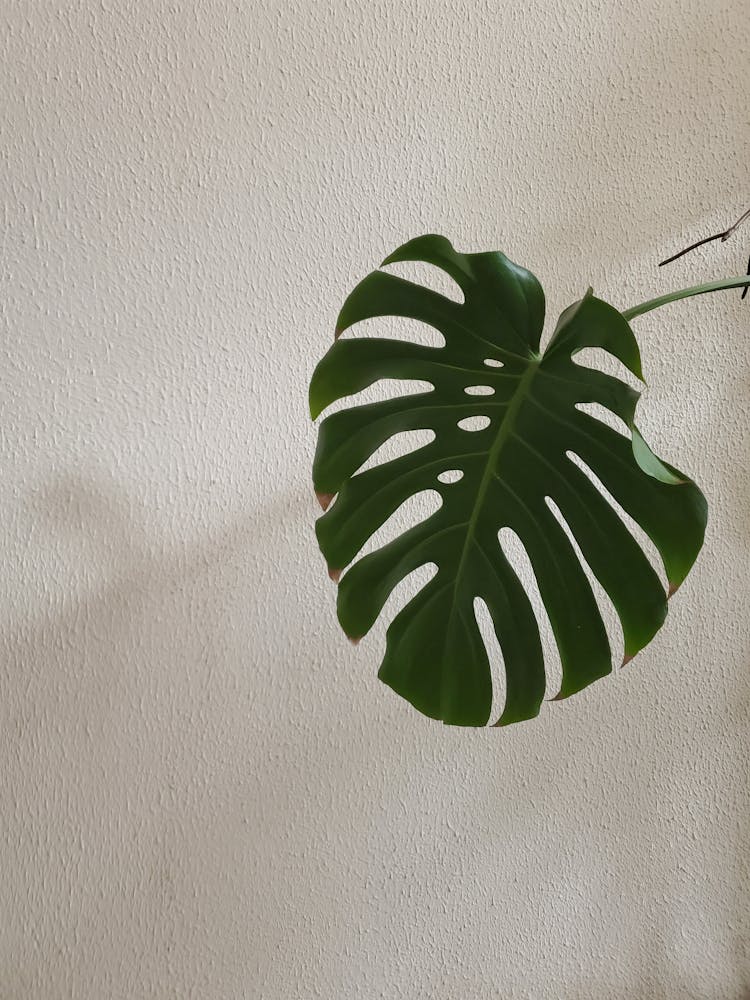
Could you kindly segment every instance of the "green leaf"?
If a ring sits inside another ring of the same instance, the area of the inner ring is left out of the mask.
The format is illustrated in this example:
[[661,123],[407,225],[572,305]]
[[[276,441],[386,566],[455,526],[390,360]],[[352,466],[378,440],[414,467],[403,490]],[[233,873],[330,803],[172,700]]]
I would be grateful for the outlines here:
[[[686,576],[702,545],[706,521],[706,501],[694,482],[653,455],[632,422],[639,394],[619,378],[574,362],[578,350],[601,347],[641,378],[640,350],[628,322],[615,308],[590,294],[564,311],[545,353],[538,353],[544,318],[544,295],[536,277],[500,253],[461,254],[442,236],[423,236],[406,244],[383,262],[424,261],[443,269],[464,292],[462,304],[383,270],[371,273],[351,292],[340,313],[336,334],[369,317],[398,316],[427,322],[443,335],[444,347],[427,347],[392,339],[339,339],[316,367],[309,391],[313,418],[333,402],[384,378],[427,381],[434,389],[339,411],[321,422],[313,475],[315,489],[327,510],[315,525],[318,541],[334,580],[347,567],[338,590],[338,617],[346,633],[356,641],[370,630],[395,586],[416,568],[433,563],[438,572],[391,622],[379,677],[424,714],[452,725],[485,725],[489,720],[493,690],[488,657],[474,614],[475,597],[486,602],[502,652],[507,679],[506,701],[498,725],[537,716],[547,688],[538,622],[528,595],[499,544],[500,529],[512,528],[526,548],[563,664],[560,698],[573,694],[612,670],[611,652],[599,609],[578,552],[547,502],[554,501],[589,568],[611,599],[623,627],[626,660],[649,643],[666,618],[667,596],[655,570],[607,497],[569,456],[576,455],[657,546],[673,592]],[[425,490],[437,490],[443,503],[437,512],[375,551],[356,559],[364,544],[406,499]],[[418,429],[432,429],[434,441],[409,454],[361,472],[361,467],[393,434]],[[627,438],[576,405],[596,402],[623,420],[632,435]],[[483,431],[464,431],[458,422],[480,414],[491,421]],[[464,473],[458,482],[444,483],[437,476],[451,469]],[[492,395],[467,394],[467,387],[490,386]]]

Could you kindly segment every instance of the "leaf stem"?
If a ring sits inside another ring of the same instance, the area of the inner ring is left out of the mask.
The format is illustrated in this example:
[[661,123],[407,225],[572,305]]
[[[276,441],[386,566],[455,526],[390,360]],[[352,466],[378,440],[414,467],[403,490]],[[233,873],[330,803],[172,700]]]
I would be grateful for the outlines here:
[[750,286],[750,275],[746,274],[739,277],[729,278],[694,286],[666,294],[639,304],[621,312],[624,317],[628,321],[652,310],[680,299],[726,289]]

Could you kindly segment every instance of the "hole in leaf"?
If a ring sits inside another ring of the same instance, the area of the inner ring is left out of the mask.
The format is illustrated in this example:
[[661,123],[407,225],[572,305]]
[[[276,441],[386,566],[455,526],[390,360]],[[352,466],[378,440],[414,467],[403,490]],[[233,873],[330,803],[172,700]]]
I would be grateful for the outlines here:
[[514,530],[508,527],[503,527],[498,536],[502,551],[524,587],[531,603],[538,625],[544,657],[546,680],[546,688],[545,699],[553,698],[560,690],[562,683],[562,669],[560,657],[549,618],[541,597],[536,578],[529,556],[520,538]]
[[472,416],[461,419],[457,422],[457,426],[462,430],[471,432],[478,431],[485,429],[490,425],[490,418],[487,416],[483,416]]
[[476,597],[473,605],[476,622],[487,653],[492,684],[492,705],[489,720],[490,726],[501,716],[505,705],[507,686],[504,660],[501,648],[495,632],[491,614],[483,598]]
[[433,515],[442,505],[442,499],[439,492],[431,489],[421,491],[406,499],[370,537],[362,547],[356,558],[359,558],[382,547],[416,525],[421,523]]
[[432,290],[456,302],[463,304],[466,300],[462,290],[456,281],[441,268],[423,261],[401,261],[389,265],[383,270],[390,271],[405,279],[416,283]]
[[434,562],[428,562],[410,572],[394,587],[385,603],[377,621],[372,630],[368,635],[380,643],[377,659],[381,659],[385,633],[387,626],[411,599],[417,595],[435,576],[439,570]]
[[624,421],[612,411],[600,404],[595,403],[582,402],[575,404],[575,408],[598,420],[630,440],[631,436],[629,429]]
[[622,507],[587,464],[574,451],[566,451],[566,457],[582,471],[612,507],[643,551],[656,572],[666,591],[668,587],[667,575],[658,549],[644,530]]
[[455,469],[442,472],[437,476],[438,481],[444,484],[451,484],[460,481],[464,474],[462,470]]
[[496,359],[486,358],[484,361],[484,365],[488,367],[495,368],[500,368],[504,367],[503,362]]
[[380,379],[358,392],[341,398],[332,403],[325,411],[326,416],[354,406],[367,404],[393,398],[399,398],[435,390],[433,384],[427,381],[400,379]]
[[436,436],[434,431],[430,429],[418,429],[420,430],[404,431],[394,434],[377,449],[356,472],[361,472],[396,458],[415,452],[433,442]]
[[484,396],[493,395],[495,391],[493,387],[486,385],[472,385],[465,387],[464,392],[469,395]]
[[445,340],[442,334],[433,326],[412,318],[387,316],[389,317],[376,317],[360,321],[342,333],[341,337],[372,338],[381,337],[405,341],[427,347],[440,348],[445,347]]
[[576,553],[578,559],[593,591],[605,628],[610,645],[613,665],[621,663],[624,655],[624,640],[622,628],[619,617],[609,596],[593,573],[569,525],[554,500],[550,497],[545,497],[546,504],[568,538]]
[[643,389],[643,383],[616,357],[602,348],[583,348],[572,355],[574,363],[580,367],[592,369],[610,374],[636,389]]

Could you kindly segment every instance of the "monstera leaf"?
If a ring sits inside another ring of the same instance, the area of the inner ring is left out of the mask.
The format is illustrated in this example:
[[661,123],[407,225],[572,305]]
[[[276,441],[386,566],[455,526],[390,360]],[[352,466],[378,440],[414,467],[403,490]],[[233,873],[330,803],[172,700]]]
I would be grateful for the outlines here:
[[[391,622],[379,677],[426,715],[450,724],[481,725],[488,723],[493,692],[488,655],[473,611],[476,597],[489,608],[507,676],[506,698],[499,725],[537,716],[545,694],[544,656],[537,619],[525,588],[502,550],[498,532],[510,527],[525,546],[563,665],[560,697],[567,697],[612,671],[611,653],[603,621],[580,556],[609,596],[622,624],[626,660],[651,641],[665,619],[668,596],[654,568],[608,498],[570,456],[587,466],[624,511],[641,526],[660,553],[672,593],[685,577],[703,544],[707,505],[696,484],[652,454],[632,422],[639,393],[618,378],[573,361],[583,348],[603,348],[641,378],[640,349],[623,314],[590,293],[563,312],[546,350],[539,354],[545,299],[536,277],[500,253],[460,254],[443,236],[423,236],[404,245],[384,262],[423,261],[443,269],[461,287],[463,303],[382,270],[371,273],[351,292],[340,314],[336,336],[359,321],[382,316],[404,317],[429,323],[444,336],[439,349],[393,339],[338,339],[315,369],[310,388],[311,415],[383,378],[430,382],[433,390],[341,410],[322,421],[314,464],[314,487],[326,512],[316,523],[317,538],[334,580],[347,567],[338,589],[338,617],[347,635],[357,640],[370,630],[394,587],[417,567],[434,563],[438,572]],[[439,510],[382,547],[353,562],[370,536],[412,495],[435,489],[443,500]],[[357,471],[391,435],[430,428],[436,436],[427,446],[362,472]],[[631,432],[628,438],[577,405],[597,403],[623,420]],[[484,430],[464,430],[466,417],[490,418]],[[576,541],[580,555],[548,503],[553,501]],[[461,472],[459,481],[445,482],[444,472]]]

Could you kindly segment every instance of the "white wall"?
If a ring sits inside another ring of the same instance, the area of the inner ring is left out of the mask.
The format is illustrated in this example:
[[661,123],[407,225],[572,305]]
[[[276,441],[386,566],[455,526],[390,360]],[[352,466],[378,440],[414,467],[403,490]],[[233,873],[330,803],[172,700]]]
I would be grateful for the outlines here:
[[750,703],[748,603],[750,306],[733,293],[675,306],[638,321],[650,384],[640,421],[658,449],[705,487],[712,511],[707,547],[655,644],[624,671],[567,703],[548,705],[539,721],[502,731],[450,730],[421,718],[376,680],[383,628],[353,650],[336,626],[333,589],[314,543],[310,466],[316,433],[306,414],[306,384],[347,290],[400,241],[426,231],[444,232],[464,250],[502,248],[546,284],[552,317],[589,285],[624,307],[674,286],[744,270],[750,231],[659,273],[659,256],[727,224],[747,206],[749,27],[743,0],[530,0],[526,3],[372,2],[5,0],[0,35],[2,407],[0,689],[0,997],[5,998],[228,998],[440,1000],[743,997],[750,991],[747,744]]

